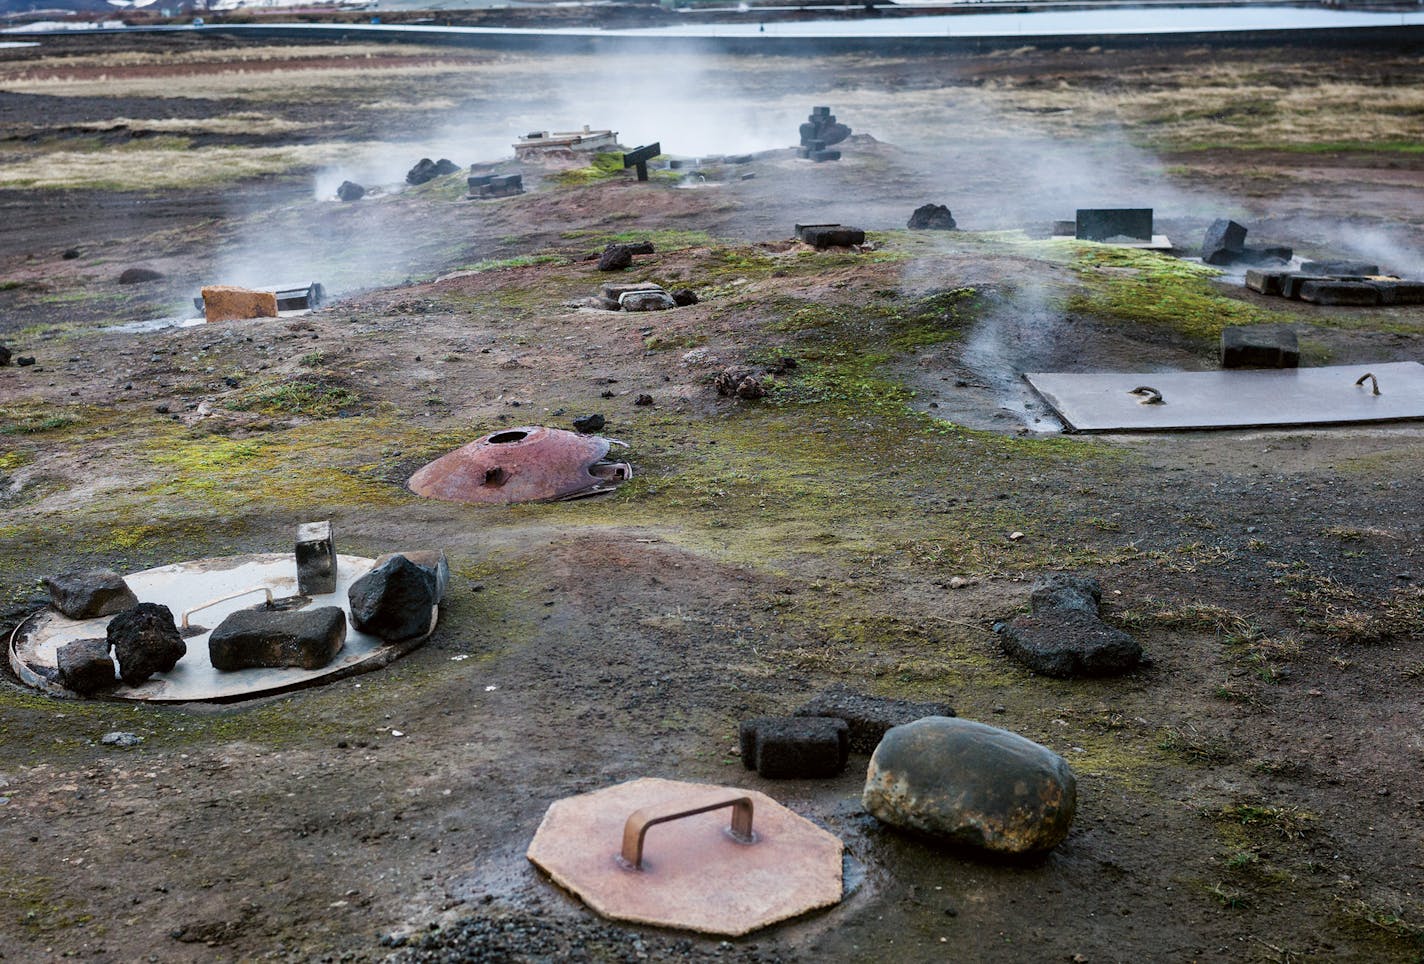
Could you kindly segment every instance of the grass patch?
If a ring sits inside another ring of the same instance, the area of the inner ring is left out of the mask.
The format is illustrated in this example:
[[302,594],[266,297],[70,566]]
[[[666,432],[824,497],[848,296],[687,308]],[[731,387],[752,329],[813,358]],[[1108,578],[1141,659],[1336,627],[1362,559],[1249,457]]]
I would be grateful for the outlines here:
[[44,434],[82,425],[87,421],[87,414],[82,408],[75,406],[56,406],[51,404],[34,402],[36,403],[17,403],[0,407],[0,435],[33,435]]
[[293,380],[262,385],[243,392],[238,398],[228,402],[226,407],[234,411],[255,412],[272,416],[297,416],[314,419],[326,419],[349,413],[360,397],[326,373],[303,374]]
[[1219,270],[1155,252],[1104,245],[1082,245],[1073,266],[1088,290],[1070,296],[1067,306],[1070,310],[1099,317],[1144,324],[1176,331],[1188,337],[1204,341],[1218,339],[1223,328],[1230,326],[1292,323],[1297,319],[1284,312],[1265,310],[1217,293],[1211,279],[1220,274]]

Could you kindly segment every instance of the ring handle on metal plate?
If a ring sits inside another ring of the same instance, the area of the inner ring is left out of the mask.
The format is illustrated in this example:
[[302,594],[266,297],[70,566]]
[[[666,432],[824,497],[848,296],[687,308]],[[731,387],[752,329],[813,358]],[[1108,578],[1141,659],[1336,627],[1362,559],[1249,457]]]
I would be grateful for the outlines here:
[[1372,394],[1376,396],[1381,395],[1377,379],[1373,373],[1368,372],[1358,378],[1354,384],[1361,387],[1368,378],[1372,386]]
[[1147,386],[1139,386],[1129,391],[1128,393],[1139,397],[1139,404],[1163,404],[1165,403],[1161,392],[1153,387]]
[[753,805],[750,797],[740,796],[694,808],[660,813],[655,806],[641,808],[630,815],[625,824],[619,862],[626,868],[637,871],[643,870],[642,856],[645,836],[652,826],[731,806],[733,812],[728,835],[737,843],[750,844],[756,842],[752,827]]
[[266,602],[270,605],[273,601],[273,594],[269,588],[262,586],[256,586],[213,599],[183,611],[181,615],[180,629],[189,629],[189,617],[194,613],[226,601],[256,592],[263,592],[266,596]]

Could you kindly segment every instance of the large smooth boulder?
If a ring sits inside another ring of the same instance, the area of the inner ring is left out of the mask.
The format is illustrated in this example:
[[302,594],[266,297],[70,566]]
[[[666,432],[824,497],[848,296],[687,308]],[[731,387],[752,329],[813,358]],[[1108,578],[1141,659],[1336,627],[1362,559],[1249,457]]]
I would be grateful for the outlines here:
[[436,576],[428,569],[413,562],[402,555],[395,555],[383,564],[374,568],[351,585],[348,591],[352,623],[359,630],[390,642],[409,640],[428,634],[434,628],[439,592]]
[[1034,671],[1045,675],[1062,678],[1117,675],[1136,668],[1143,654],[1140,644],[1126,633],[1102,622],[1095,613],[1073,608],[1053,608],[1015,617],[1000,628],[1000,646],[1006,653]]
[[186,644],[179,632],[172,612],[165,604],[141,603],[114,616],[107,628],[107,641],[118,661],[121,679],[127,686],[138,686],[155,674],[170,672],[187,651]]
[[53,606],[67,617],[73,619],[88,619],[120,612],[138,604],[138,599],[120,575],[111,569],[93,569],[72,571],[44,578],[43,582],[50,595]]
[[1066,761],[1056,753],[1015,733],[959,718],[928,717],[888,731],[870,761],[862,802],[867,812],[889,825],[928,834],[945,842],[1006,855],[1034,854],[1048,851],[1066,838],[1076,811],[1076,780]]
[[290,611],[255,609],[240,610],[229,615],[210,633],[208,645],[211,664],[218,670],[231,671],[255,667],[294,667],[304,669],[318,669],[329,664],[343,646],[346,635],[346,617],[341,607],[326,606]]

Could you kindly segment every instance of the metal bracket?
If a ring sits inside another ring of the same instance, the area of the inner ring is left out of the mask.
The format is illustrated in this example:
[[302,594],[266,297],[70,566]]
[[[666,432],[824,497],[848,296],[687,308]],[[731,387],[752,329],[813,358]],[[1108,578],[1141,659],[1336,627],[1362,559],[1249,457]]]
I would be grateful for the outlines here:
[[189,628],[189,619],[192,614],[223,602],[256,592],[263,592],[266,596],[266,601],[269,606],[273,604],[274,598],[271,590],[264,586],[257,586],[235,592],[197,605],[182,612],[179,627],[181,631]]
[[668,822],[731,806],[733,813],[727,835],[739,844],[753,844],[756,838],[752,828],[753,806],[751,798],[743,796],[727,799],[699,807],[658,814],[656,806],[641,808],[629,816],[624,826],[622,846],[618,861],[626,869],[640,871],[644,870],[642,858],[645,837],[648,829],[657,824]]
[[1381,395],[1377,379],[1373,373],[1367,372],[1355,381],[1355,386],[1362,386],[1367,379],[1371,382],[1373,395],[1377,396]]

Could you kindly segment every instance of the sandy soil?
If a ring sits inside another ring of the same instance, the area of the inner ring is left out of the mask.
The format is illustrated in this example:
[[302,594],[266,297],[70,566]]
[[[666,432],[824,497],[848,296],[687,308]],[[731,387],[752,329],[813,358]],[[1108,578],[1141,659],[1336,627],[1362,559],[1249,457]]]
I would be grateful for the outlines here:
[[[693,187],[615,177],[575,185],[527,168],[528,194],[499,202],[463,201],[459,179],[342,206],[313,190],[347,168],[294,169],[158,192],[80,186],[0,190],[0,339],[35,366],[0,368],[0,577],[7,630],[35,606],[38,578],[79,563],[127,568],[286,546],[296,522],[331,517],[342,552],[443,547],[456,574],[440,626],[428,644],[384,671],[285,697],[226,707],[150,707],[47,699],[8,679],[0,687],[0,950],[12,960],[820,960],[871,961],[1418,960],[1423,931],[1419,709],[1424,683],[1419,425],[1087,438],[1058,436],[1015,376],[1036,368],[1143,370],[1212,368],[1221,319],[1277,310],[1298,328],[1311,363],[1418,359],[1424,309],[1319,309],[1255,297],[1229,278],[1190,288],[1159,261],[1113,264],[1035,240],[1089,195],[1158,202],[1159,224],[1188,253],[1214,216],[1245,218],[1256,242],[1379,258],[1410,271],[1424,247],[1419,153],[1382,146],[1314,153],[1283,146],[1144,147],[1141,127],[1078,136],[1024,92],[1068,82],[1127,99],[1150,91],[1181,54],[1146,51],[1085,60],[1080,52],[845,65],[725,59],[699,76],[757,87],[771,105],[829,103],[858,131],[841,163],[813,166],[786,151],[711,170]],[[811,817],[845,840],[853,888],[839,907],[732,942],[604,923],[529,867],[523,849],[552,800],[646,774],[754,787]],[[1063,753],[1079,776],[1079,818],[1066,842],[1041,863],[1006,866],[891,832],[860,811],[863,756],[834,781],[762,781],[733,755],[740,718],[790,710],[832,682],[883,695],[949,701],[962,716],[1010,728]],[[369,92],[470,105],[488,100],[482,69],[512,92],[546,63],[470,58],[466,80],[414,81],[393,52],[344,100],[340,82],[239,98],[39,92],[0,82],[0,147],[12,160],[94,149],[123,165],[136,134],[90,145],[82,124],[116,118],[202,121],[241,109],[304,125],[265,143],[380,144],[403,171],[416,133],[452,108],[405,112],[393,130]],[[402,483],[424,461],[498,426],[557,424],[593,410],[629,445],[638,478],[606,499],[492,510],[419,500]],[[1122,679],[1065,682],[1034,676],[999,653],[991,625],[1025,607],[1031,580],[1054,569],[1100,577],[1110,619],[1141,638],[1151,663]],[[208,280],[273,280],[326,282],[337,301],[306,316],[137,332],[112,327],[172,315]],[[700,304],[654,316],[578,308],[605,279],[584,256],[624,233],[656,242],[627,276],[695,288]],[[764,402],[722,400],[709,384],[720,366],[798,358]],[[872,230],[873,251],[815,253],[786,241],[796,221],[846,221]],[[108,47],[7,51],[4,76],[63,75],[65,56],[104,57]],[[1219,69],[1296,71],[1321,52],[1193,53]],[[1334,74],[1372,64],[1379,87],[1420,82],[1419,62],[1344,52],[1327,59]],[[901,230],[924,201],[948,202],[965,231],[933,236]],[[319,75],[319,51],[266,59],[272,70]],[[116,283],[136,263],[166,275],[149,286]],[[1121,287],[1138,278],[1161,284],[1162,307]],[[99,744],[112,729],[144,737],[134,749]],[[594,78],[605,65],[569,59],[572,76]],[[248,142],[209,131],[197,147]]]

